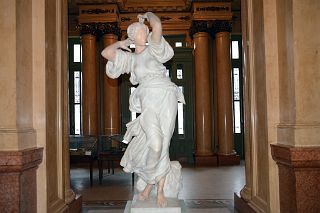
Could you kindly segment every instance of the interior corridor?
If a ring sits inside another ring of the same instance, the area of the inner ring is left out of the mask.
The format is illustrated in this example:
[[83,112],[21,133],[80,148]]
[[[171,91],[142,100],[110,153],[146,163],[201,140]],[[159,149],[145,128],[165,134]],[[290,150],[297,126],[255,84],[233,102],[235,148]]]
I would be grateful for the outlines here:
[[[234,192],[239,192],[243,187],[245,183],[245,172],[243,162],[240,166],[216,167],[201,167],[197,168],[184,166],[182,170],[183,174],[183,188],[179,195],[179,199],[184,200],[186,208],[183,212],[194,213],[217,212],[235,212],[233,205],[233,200]],[[115,175],[108,174],[106,169],[104,172],[103,180],[101,185],[99,185],[98,174],[98,168],[93,169],[93,186],[90,188],[89,169],[83,166],[76,165],[71,167],[71,187],[76,193],[82,195],[83,203],[83,212],[90,213],[106,212],[115,213],[124,211],[127,200],[132,200],[134,193],[131,182],[131,175],[124,172],[119,168],[115,169]]]

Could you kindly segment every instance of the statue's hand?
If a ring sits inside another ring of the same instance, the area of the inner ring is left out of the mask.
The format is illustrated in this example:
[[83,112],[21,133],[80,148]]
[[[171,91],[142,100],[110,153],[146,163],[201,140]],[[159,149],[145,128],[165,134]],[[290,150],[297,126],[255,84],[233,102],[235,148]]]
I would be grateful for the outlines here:
[[128,37],[126,40],[119,41],[119,47],[126,50],[130,52],[132,52],[130,48],[128,48],[129,45],[133,43]]
[[138,18],[140,23],[144,24],[144,21],[145,19],[148,20],[148,17],[147,17],[146,13],[142,15],[140,14],[136,17]]

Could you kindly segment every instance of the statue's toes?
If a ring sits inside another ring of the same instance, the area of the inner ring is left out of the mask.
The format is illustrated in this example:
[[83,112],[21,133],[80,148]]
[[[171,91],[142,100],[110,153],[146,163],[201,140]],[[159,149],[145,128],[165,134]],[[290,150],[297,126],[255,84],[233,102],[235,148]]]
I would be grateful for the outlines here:
[[163,208],[167,206],[167,200],[163,197],[159,198],[158,197],[157,203],[158,207]]

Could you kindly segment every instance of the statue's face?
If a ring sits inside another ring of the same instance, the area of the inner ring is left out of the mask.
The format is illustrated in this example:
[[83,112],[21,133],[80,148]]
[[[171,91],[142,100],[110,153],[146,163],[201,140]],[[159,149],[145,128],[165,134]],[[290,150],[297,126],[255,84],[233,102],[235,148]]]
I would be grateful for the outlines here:
[[136,30],[135,35],[134,39],[135,43],[136,44],[141,45],[145,45],[145,44],[147,40],[147,35],[146,31],[144,27],[140,27]]

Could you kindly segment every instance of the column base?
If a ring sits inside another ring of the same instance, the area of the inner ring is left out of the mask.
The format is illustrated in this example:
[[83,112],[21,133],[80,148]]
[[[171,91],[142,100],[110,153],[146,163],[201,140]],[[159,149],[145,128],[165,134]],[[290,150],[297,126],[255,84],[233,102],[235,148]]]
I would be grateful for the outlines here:
[[217,157],[216,155],[205,156],[199,155],[194,154],[194,165],[197,166],[207,166],[214,167],[218,166],[218,162]]
[[0,184],[1,188],[0,199],[0,204],[1,208],[8,212],[36,212],[37,208],[37,186],[36,173],[38,166],[42,161],[43,153],[43,148],[35,148],[37,147],[28,149],[16,151],[0,151]]
[[319,198],[320,190],[319,186],[320,168],[320,146],[306,147],[299,147],[277,144],[271,144],[271,149],[272,157],[277,163],[279,170],[279,183],[280,205],[280,212],[320,212],[320,205]]
[[75,198],[72,202],[68,204],[68,213],[81,213],[82,211],[82,195],[78,195],[78,193]]
[[221,166],[227,166],[236,165],[240,165],[240,156],[236,154],[227,155],[219,154],[218,155],[218,165]]
[[255,213],[255,211],[251,208],[249,204],[236,193],[234,193],[234,208],[238,211],[236,212],[243,213]]

